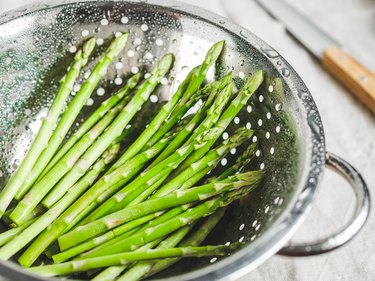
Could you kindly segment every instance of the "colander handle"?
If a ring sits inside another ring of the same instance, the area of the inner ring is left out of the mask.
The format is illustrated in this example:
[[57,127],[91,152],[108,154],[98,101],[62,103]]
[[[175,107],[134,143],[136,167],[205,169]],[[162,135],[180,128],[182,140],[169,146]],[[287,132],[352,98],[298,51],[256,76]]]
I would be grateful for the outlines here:
[[345,177],[350,184],[354,191],[356,196],[356,205],[354,214],[350,220],[342,229],[330,236],[314,242],[302,244],[290,244],[279,251],[279,254],[289,256],[309,256],[322,254],[333,250],[342,246],[348,242],[358,233],[365,223],[370,211],[370,196],[368,188],[360,173],[346,161],[335,155],[327,152],[326,157],[326,166],[330,168],[339,174]]

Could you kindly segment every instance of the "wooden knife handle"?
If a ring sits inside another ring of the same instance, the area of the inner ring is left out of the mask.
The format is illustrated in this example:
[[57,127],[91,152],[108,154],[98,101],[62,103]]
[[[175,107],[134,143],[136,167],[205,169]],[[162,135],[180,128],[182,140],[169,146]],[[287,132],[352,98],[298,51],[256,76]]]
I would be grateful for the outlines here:
[[325,49],[323,57],[323,64],[326,69],[351,92],[367,107],[375,114],[375,74],[369,70],[344,51],[337,47],[330,47]]

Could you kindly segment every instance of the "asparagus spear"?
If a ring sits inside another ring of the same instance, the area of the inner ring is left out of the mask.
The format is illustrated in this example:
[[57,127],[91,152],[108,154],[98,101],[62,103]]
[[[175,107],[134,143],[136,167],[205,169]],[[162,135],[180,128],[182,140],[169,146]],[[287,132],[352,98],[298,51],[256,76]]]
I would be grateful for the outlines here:
[[[114,229],[109,231],[104,234],[80,244],[67,250],[55,255],[54,260],[57,262],[61,262],[78,255],[79,254],[83,253],[81,256],[83,257],[91,252],[91,251],[84,253],[82,252],[89,250],[96,251],[114,244],[128,237],[137,231],[141,231],[164,222],[188,209],[190,207],[187,205],[183,205],[175,208],[167,212],[157,212],[129,222]],[[142,227],[135,228],[140,224],[145,222],[149,222]]]
[[[248,78],[243,86],[240,90],[235,99],[231,101],[231,102],[227,108],[216,123],[216,127],[221,129],[220,130],[222,134],[228,126],[235,117],[239,112],[246,104],[249,99],[260,86],[262,84],[264,77],[263,71],[258,71]],[[174,173],[177,174],[179,173],[192,163],[196,162],[198,160],[210,149],[217,139],[212,139],[208,144],[201,148],[196,151],[190,155],[188,159],[182,163]]]
[[114,167],[115,168],[130,159],[140,151],[151,137],[157,132],[161,125],[172,111],[182,96],[181,104],[185,104],[190,100],[192,96],[199,88],[203,82],[206,76],[207,72],[211,65],[215,63],[217,59],[220,55],[224,46],[224,41],[221,41],[212,46],[208,52],[204,61],[198,69],[194,69],[191,74],[190,82],[185,92],[183,90],[185,85],[182,83],[176,92],[169,101],[162,108],[147,128],[142,133],[138,138],[127,150],[120,158],[117,162]]
[[[122,265],[118,266],[114,266],[106,268],[106,269],[95,277],[92,281],[111,281],[116,279],[127,267],[127,265]],[[136,252],[143,252],[147,250],[152,248],[160,242],[156,240],[152,242],[151,242],[136,250]]]
[[160,163],[149,170],[144,172],[114,195],[99,207],[95,212],[90,215],[90,221],[94,218],[99,218],[113,208],[120,209],[124,207],[151,185],[155,184],[160,178],[172,172],[191,152],[207,143],[211,139],[216,137],[216,130],[212,129],[213,130],[208,130],[202,133],[191,143],[180,148],[172,155]]
[[15,173],[14,173],[9,181],[0,194],[0,217],[3,215],[15,195],[29,175],[29,174],[40,154],[46,147],[52,134],[52,131],[63,108],[66,100],[71,92],[74,84],[79,75],[82,68],[87,64],[89,56],[90,56],[95,46],[95,38],[92,38],[84,44],[82,50],[79,50],[75,56],[73,64],[72,64],[68,73],[61,81],[59,90],[53,103],[46,117],[43,121],[42,125],[33,143],[23,161]]
[[19,227],[12,228],[0,234],[0,246],[2,246],[9,242],[10,241],[19,234],[36,220],[36,218],[29,220],[28,222],[23,225]]
[[[119,182],[120,186],[130,178],[138,171],[137,168],[140,164],[137,166],[136,162],[147,162],[148,160],[147,155],[151,157],[152,156],[151,152],[153,151],[157,153],[159,147],[155,146],[151,150],[139,155],[110,174],[103,177],[74,203],[48,228],[37,238],[21,257],[24,266],[30,266],[43,251],[47,246],[56,240],[58,236],[68,229],[73,226],[80,220],[80,216],[86,209],[90,210],[94,209],[97,204],[95,200],[104,190]],[[168,138],[159,141],[160,149],[166,145]],[[132,169],[135,165],[136,167]]]
[[[214,213],[206,219],[206,220],[198,230],[193,234],[182,242],[179,246],[181,247],[192,246],[196,246],[200,245],[211,232],[224,215],[226,210],[225,206],[224,208],[219,209]],[[180,260],[179,258],[169,259],[164,259],[159,261],[155,263],[150,262],[151,268],[148,267],[144,272],[144,275],[140,277],[148,277],[153,275],[169,267]]]
[[[194,141],[197,136],[202,132],[206,130],[210,129],[220,116],[222,111],[229,99],[232,93],[233,87],[233,83],[228,83],[225,79],[223,82],[224,87],[219,93],[216,98],[211,107],[207,108],[203,107],[199,114],[197,114],[185,128],[185,130],[178,135],[168,146],[163,152],[152,164],[152,166],[160,162],[174,152],[189,135],[191,136],[188,142]],[[196,128],[201,118],[202,112],[203,112],[207,115],[200,125]],[[216,94],[214,91],[210,97],[213,98]],[[231,75],[226,77],[231,79]],[[194,131],[192,135],[191,134]]]
[[[175,217],[165,222],[138,232],[127,238],[112,244],[99,250],[93,251],[85,255],[85,258],[89,258],[113,254],[130,251],[142,246],[143,245],[154,240],[168,235],[186,225],[193,223],[199,219],[207,216],[211,214],[220,207],[226,206],[234,200],[235,196],[229,196],[227,192],[216,196],[196,206],[191,208]],[[65,239],[59,241],[60,246],[62,241],[66,243]],[[63,236],[59,238],[65,237]]]
[[74,227],[80,220],[97,206],[101,202],[100,197],[106,190],[115,187],[119,188],[128,181],[142,168],[144,164],[157,154],[166,146],[171,137],[171,136],[159,141],[153,148],[138,155],[108,175],[103,177],[74,203],[51,225],[34,241],[21,257],[25,266],[30,266],[49,245],[57,239],[57,237],[69,229],[69,227]]
[[259,172],[249,172],[247,173],[239,174],[222,181],[201,186],[198,186],[185,191],[176,191],[160,198],[156,198],[152,200],[148,200],[135,206],[128,207],[122,210],[75,229],[65,234],[58,239],[60,247],[66,249],[78,244],[83,241],[107,231],[134,219],[144,216],[148,214],[167,209],[177,206],[197,201],[214,196],[229,190],[236,189],[246,185],[253,185],[259,182]]
[[238,242],[228,246],[211,246],[189,247],[179,248],[159,249],[125,253],[102,257],[64,263],[30,268],[27,271],[46,277],[71,274],[69,273],[84,271],[97,268],[101,268],[110,266],[123,265],[131,263],[135,261],[158,259],[172,257],[192,257],[215,256],[223,256],[229,254],[239,246]]
[[[61,184],[65,190],[69,189],[86,171],[107,148],[114,139],[120,135],[123,130],[139,109],[148,98],[151,93],[170,69],[173,62],[173,56],[169,54],[163,57],[157,66],[153,70],[150,77],[143,82],[138,88],[134,96],[98,140],[94,142],[91,146],[64,177]],[[36,204],[35,203],[41,197],[34,193],[37,200],[22,202],[25,204],[19,204],[16,209],[17,211],[12,218],[17,223],[21,222],[24,218],[33,208]]]
[[128,34],[123,34],[122,36],[115,38],[98,64],[96,65],[88,79],[84,82],[82,86],[63,114],[48,143],[48,145],[39,157],[24,183],[26,191],[31,187],[38,178],[53,157],[79,113],[106,72],[108,68],[114,59],[125,46],[127,42]]
[[[133,266],[124,274],[119,278],[118,277],[117,281],[133,281],[138,280],[143,276],[150,270],[153,263],[152,263],[145,261],[143,262],[139,262]],[[161,242],[156,248],[157,249],[164,249],[176,247],[179,242],[185,237],[192,228],[195,225],[193,224],[181,228]]]
[[[104,169],[114,158],[117,154],[120,148],[120,144],[113,144],[102,156],[95,164],[92,168],[77,184],[72,187],[67,194],[48,211],[39,217],[32,224],[22,231],[22,233],[0,249],[0,259],[7,260],[19,251],[39,234],[48,226],[66,209],[92,184]],[[19,259],[20,263],[22,264],[22,259]]]
[[42,203],[45,206],[49,208],[59,199],[63,196],[66,190],[62,189],[64,181],[60,181],[54,189],[55,184],[73,167],[79,158],[107,127],[122,109],[127,101],[125,98],[122,102],[108,112],[105,117],[101,120],[88,132],[84,136],[55,166],[51,171],[46,174],[25,196],[17,205],[16,207],[10,215],[10,217],[16,224],[21,225],[25,221],[30,211],[32,211],[48,192],[53,188],[52,192],[48,195]]
[[122,238],[127,237],[129,233],[133,233],[132,229],[133,230],[147,222],[157,217],[162,213],[158,212],[148,215],[132,221],[119,227],[93,239],[78,245],[65,251],[59,253],[53,256],[54,263],[59,263],[65,261],[82,253],[86,251],[96,247],[116,237],[117,233],[126,234],[122,236]]
[[[222,145],[212,150],[202,158],[196,162],[192,164],[183,171],[176,177],[171,180],[154,194],[153,197],[160,197],[165,195],[181,187],[187,181],[193,176],[208,167],[212,170],[217,164],[231,149],[240,145],[247,140],[253,135],[253,131],[245,129],[239,129],[235,134],[223,142]],[[225,179],[225,177],[220,179]]]
[[[128,79],[126,85],[111,97],[101,103],[97,110],[87,119],[59,150],[50,162],[41,175],[41,178],[67,153],[79,139],[97,123],[107,112],[115,106],[135,88],[139,81],[142,73],[137,73]],[[20,199],[23,195],[18,198],[15,199]]]

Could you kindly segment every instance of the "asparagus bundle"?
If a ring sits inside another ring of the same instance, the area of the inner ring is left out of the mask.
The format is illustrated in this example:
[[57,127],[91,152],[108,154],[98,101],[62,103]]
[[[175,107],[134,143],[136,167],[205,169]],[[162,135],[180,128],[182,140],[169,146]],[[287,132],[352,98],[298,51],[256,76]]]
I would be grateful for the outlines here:
[[[246,195],[259,185],[263,177],[263,171],[252,171],[247,169],[255,150],[255,144],[249,144],[253,131],[240,127],[226,141],[218,139],[263,82],[263,72],[259,71],[247,78],[243,87],[236,92],[231,72],[221,79],[204,85],[208,70],[214,66],[224,49],[225,41],[217,42],[208,52],[202,64],[192,69],[168,102],[162,105],[148,125],[142,117],[142,108],[172,66],[174,55],[166,54],[155,66],[148,77],[141,81],[141,73],[133,75],[119,91],[102,103],[62,145],[63,141],[81,109],[99,83],[111,63],[125,46],[128,36],[124,34],[113,41],[80,90],[69,104],[65,112],[60,114],[74,83],[95,47],[95,38],[88,40],[77,53],[67,74],[62,80],[59,90],[47,116],[34,142],[20,167],[0,194],[0,213],[12,228],[0,234],[0,259],[6,260],[23,251],[18,260],[23,267],[30,267],[46,251],[52,265],[32,267],[29,271],[45,276],[69,275],[75,272],[103,269],[93,280],[138,280],[156,273],[170,266],[183,257],[217,256],[226,255],[238,248],[240,244],[208,246],[199,246],[223,216],[228,205]],[[246,147],[243,154],[226,170],[215,178],[207,176],[230,151],[241,146]],[[202,104],[195,114],[185,115],[199,100]],[[130,133],[139,135],[129,143]],[[15,207],[9,208],[12,199],[17,199]],[[139,126],[133,126],[136,122],[144,123]]]

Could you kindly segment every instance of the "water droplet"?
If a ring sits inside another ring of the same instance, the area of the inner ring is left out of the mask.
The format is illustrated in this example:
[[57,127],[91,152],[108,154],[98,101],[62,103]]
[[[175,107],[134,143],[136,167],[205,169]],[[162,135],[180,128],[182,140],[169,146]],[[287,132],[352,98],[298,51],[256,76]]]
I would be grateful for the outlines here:
[[274,88],[271,84],[268,88],[268,90],[271,94],[274,90]]
[[168,79],[164,77],[164,78],[161,79],[160,83],[163,85],[167,85],[168,83]]
[[290,73],[290,72],[287,68],[283,68],[282,67],[281,72],[284,77],[289,77]]
[[151,75],[150,73],[146,73],[144,76],[145,79],[147,79],[152,76]]
[[116,32],[115,35],[116,38],[120,37],[122,34],[122,32]]
[[224,24],[227,22],[223,20],[219,20],[219,23],[223,25]]
[[276,111],[280,111],[281,109],[281,104],[276,104],[275,107]]
[[97,90],[97,94],[98,96],[102,96],[106,93],[105,92],[104,88],[98,88]]
[[100,23],[101,23],[101,25],[105,26],[109,24],[109,21],[105,18],[103,19],[102,19]]
[[146,58],[144,59],[151,60],[153,58],[153,54],[149,52],[147,52],[144,57]]
[[221,161],[221,165],[224,166],[228,165],[227,164],[227,159],[225,158],[224,157]]
[[157,46],[162,46],[163,44],[163,40],[159,38],[158,39],[157,38],[155,42]]
[[240,30],[240,34],[243,38],[247,39],[249,38],[245,35],[245,31],[244,30]]
[[172,41],[173,44],[176,44],[177,42],[176,38],[175,40],[174,38]]
[[282,65],[281,61],[277,61],[277,65],[281,66]]
[[130,57],[134,57],[135,56],[135,52],[133,50],[129,50],[127,54],[129,58]]
[[240,62],[240,66],[244,66],[245,62],[245,60],[241,60]]
[[276,133],[279,133],[281,129],[281,127],[279,125],[275,127],[277,128],[275,129]]
[[87,101],[86,105],[88,106],[92,106],[94,104],[94,100],[91,98],[90,97]]
[[131,68],[131,72],[134,74],[138,73],[139,72],[139,68],[135,66]]
[[103,45],[104,41],[102,38],[98,38],[96,41],[97,45],[99,46]]
[[123,63],[122,62],[118,62],[115,64],[115,68],[118,70],[122,69],[123,67]]
[[151,95],[150,97],[150,101],[153,103],[157,103],[158,101],[158,96],[156,95]]
[[320,127],[315,121],[313,118],[308,118],[308,124],[312,132],[316,135],[320,135]]
[[226,132],[224,132],[222,136],[223,140],[225,140],[229,138],[229,134]]
[[245,77],[245,76],[244,72],[239,72],[238,76],[239,74],[239,78],[244,79]]
[[140,45],[142,42],[143,41],[139,38],[135,38],[134,43],[134,45]]
[[198,56],[198,52],[194,52],[193,54],[194,56]]
[[262,46],[261,50],[267,57],[271,58],[275,58],[279,57],[279,55],[274,49],[270,48],[263,48]]
[[118,77],[117,77],[114,82],[115,82],[116,85],[121,85],[123,81],[122,78]]
[[129,22],[129,18],[125,16],[124,15],[121,19],[121,23],[126,24]]
[[87,37],[89,35],[89,31],[87,30],[83,30],[82,32],[82,36],[85,37]]
[[234,119],[234,123],[237,124],[241,123],[240,122],[240,121],[239,117],[235,117]]
[[148,24],[142,24],[141,26],[141,30],[145,32],[146,31],[150,28],[146,25]]
[[269,111],[266,115],[266,118],[269,119],[271,118],[271,113]]
[[[72,46],[69,48],[69,52],[71,53],[75,53],[77,51],[77,47],[76,46]],[[7,63],[7,59],[5,62]]]

